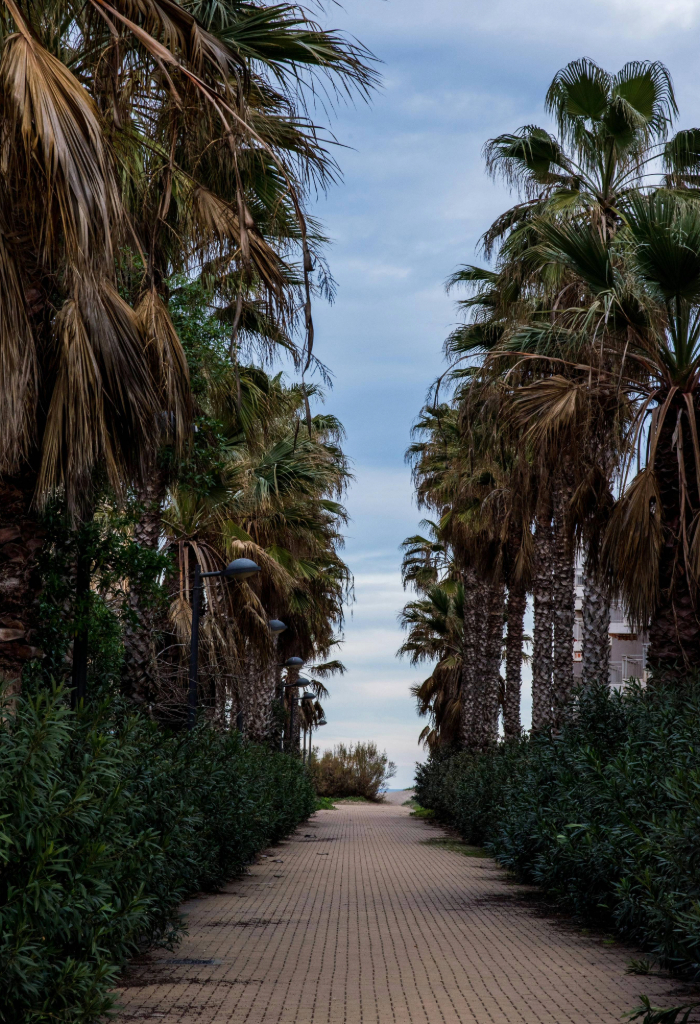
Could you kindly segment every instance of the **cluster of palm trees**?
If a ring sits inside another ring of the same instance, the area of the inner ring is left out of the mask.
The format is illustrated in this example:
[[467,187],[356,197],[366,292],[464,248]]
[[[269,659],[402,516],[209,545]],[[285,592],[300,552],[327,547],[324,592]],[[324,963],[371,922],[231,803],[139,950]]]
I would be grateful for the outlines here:
[[[312,120],[312,113],[345,93],[367,95],[376,81],[371,56],[362,46],[318,25],[298,5],[241,0],[61,0],[57,3],[3,0],[0,22],[0,551],[0,675],[18,682],[26,665],[43,655],[36,643],[42,579],[37,558],[46,544],[43,511],[56,503],[76,527],[128,502],[139,509],[133,537],[142,545],[171,554],[162,582],[168,598],[166,615],[144,600],[136,580],[124,580],[130,610],[125,635],[124,690],[134,699],[164,713],[183,701],[182,682],[190,621],[194,560],[209,570],[240,554],[254,558],[263,569],[259,583],[207,587],[203,605],[204,691],[210,693],[214,720],[230,725],[244,708],[255,738],[269,734],[278,663],[288,653],[322,662],[332,650],[350,575],[339,554],[344,511],[338,500],[349,475],[336,419],[310,410],[320,391],[307,377],[326,372],[313,353],[312,297],[333,293],[320,226],[305,213],[310,195],[337,179],[331,135]],[[288,355],[300,376],[292,385],[268,369],[276,353]],[[95,567],[78,557],[74,572],[78,595],[95,587]],[[270,618],[282,618],[288,628],[277,643],[267,627]]]
[[700,663],[700,204],[700,129],[671,132],[677,109],[670,74],[659,62],[631,62],[614,75],[585,59],[570,63],[556,75],[545,97],[553,131],[529,125],[491,140],[484,146],[488,170],[518,192],[518,201],[492,224],[481,240],[492,267],[463,266],[448,283],[471,291],[460,303],[464,318],[445,343],[450,368],[435,384],[409,451],[420,503],[435,514],[428,535],[408,538],[404,562],[405,579],[419,590],[402,615],[409,632],[401,653],[437,663],[430,677],[415,690],[421,712],[431,718],[423,737],[430,745],[456,743],[479,749],[496,739],[500,713],[505,737],[518,736],[524,612],[528,594],[533,598],[533,729],[556,728],[568,706],[573,686],[574,567],[577,556],[583,564],[583,684],[608,680],[610,602],[618,599],[636,630],[649,630],[648,665],[654,677],[689,678]]

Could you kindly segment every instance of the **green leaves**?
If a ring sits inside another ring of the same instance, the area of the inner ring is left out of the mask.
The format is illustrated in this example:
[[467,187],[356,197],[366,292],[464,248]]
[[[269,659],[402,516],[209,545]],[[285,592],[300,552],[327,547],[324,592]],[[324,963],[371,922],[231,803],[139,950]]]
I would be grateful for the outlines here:
[[[584,919],[616,931],[649,951],[662,966],[697,976],[700,971],[697,952],[700,941],[700,886],[697,853],[700,843],[700,688],[697,678],[685,680],[685,688],[664,686],[659,678],[648,688],[630,687],[621,695],[603,686],[581,691],[575,696],[575,715],[555,737],[541,733],[517,743],[505,743],[484,754],[437,752],[417,772],[416,800],[435,809],[438,819],[451,823],[468,843],[487,846],[501,863],[526,882],[542,886],[564,907]],[[687,1006],[659,1010],[643,998],[643,1005],[629,1016],[646,1024],[660,1024],[687,1021]]]
[[0,747],[0,971],[3,981],[0,1021],[4,1024],[89,1024],[113,1007],[112,992],[120,967],[137,951],[155,940],[176,941],[182,927],[177,905],[190,892],[217,887],[246,864],[257,850],[282,837],[314,809],[314,793],[300,763],[292,757],[241,743],[237,737],[202,728],[184,737],[165,734],[144,717],[126,713],[119,701],[96,703],[76,715],[67,708],[62,691],[55,689],[4,702]]

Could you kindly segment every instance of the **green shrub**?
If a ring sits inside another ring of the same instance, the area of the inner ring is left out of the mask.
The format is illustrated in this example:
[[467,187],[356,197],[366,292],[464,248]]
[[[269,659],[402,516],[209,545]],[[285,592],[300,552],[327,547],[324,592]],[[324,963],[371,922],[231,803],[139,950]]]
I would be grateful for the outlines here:
[[255,852],[285,835],[314,810],[314,792],[299,759],[241,743],[237,734],[221,735],[206,727],[174,736],[161,732],[144,716],[128,711],[114,698],[91,702],[87,709],[71,713],[61,690],[40,689],[4,706],[0,745],[0,1020],[13,1024],[94,1021],[113,1004],[110,988],[127,958],[152,943],[176,941],[182,927],[177,908],[182,898],[196,891],[215,889],[252,859]]
[[466,842],[486,846],[524,881],[544,886],[573,912],[616,929],[650,951],[664,966],[700,976],[700,687],[691,684],[683,689],[630,687],[623,695],[599,687],[578,696],[573,720],[555,737],[539,735],[516,743],[502,744],[487,754],[442,753],[418,768],[416,796],[421,805],[434,809],[438,817],[456,827]]
[[388,760],[386,752],[380,753],[374,742],[352,744],[348,747],[342,744],[337,745],[332,751],[328,750],[319,758],[314,750],[310,760],[310,770],[318,795],[338,798],[355,796],[375,800],[386,787],[387,781],[396,774],[396,766]]

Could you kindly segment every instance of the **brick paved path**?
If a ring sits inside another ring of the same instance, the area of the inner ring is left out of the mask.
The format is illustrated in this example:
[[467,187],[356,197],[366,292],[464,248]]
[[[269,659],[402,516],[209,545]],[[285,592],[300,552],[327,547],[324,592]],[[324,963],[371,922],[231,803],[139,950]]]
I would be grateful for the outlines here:
[[130,969],[123,989],[120,1022],[143,1020],[206,1024],[437,1024],[553,1024],[615,1022],[646,993],[656,1005],[669,1006],[692,997],[691,990],[668,979],[625,975],[625,964],[634,952],[582,934],[571,923],[543,915],[491,860],[470,857],[434,844],[441,831],[412,817],[404,806],[341,805],[337,810],[319,812],[288,841],[271,850],[223,892],[185,903],[190,933],[175,952],[158,951]]

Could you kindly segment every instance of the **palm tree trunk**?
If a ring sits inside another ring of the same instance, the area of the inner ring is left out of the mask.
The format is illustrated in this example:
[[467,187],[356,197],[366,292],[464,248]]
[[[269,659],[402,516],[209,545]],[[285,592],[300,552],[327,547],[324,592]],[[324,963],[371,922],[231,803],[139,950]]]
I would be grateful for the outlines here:
[[540,510],[535,531],[535,560],[533,584],[534,612],[533,658],[532,667],[532,729],[537,731],[547,728],[551,722],[552,696],[552,650],[553,632],[552,609],[552,571],[553,541],[550,512],[548,508]]
[[460,742],[462,747],[469,749],[474,745],[475,666],[477,645],[476,635],[477,576],[473,568],[463,570],[464,604],[464,620],[460,702]]
[[506,675],[505,696],[503,713],[504,733],[506,739],[514,739],[521,735],[520,709],[524,622],[524,616],[526,605],[526,593],[524,588],[516,583],[508,588],[506,656]]
[[[700,508],[699,483],[697,479],[691,439],[692,435],[684,400],[679,396],[671,405],[662,424],[656,452],[655,464],[660,500],[662,542],[659,560],[659,602],[650,624],[648,663],[654,673],[682,678],[696,672],[700,662],[700,612],[697,586],[690,578],[684,555],[684,536],[690,536],[693,528],[693,510]],[[687,493],[685,510],[682,510],[680,476],[685,478]],[[698,413],[694,407],[696,430],[700,429]],[[679,472],[681,461],[685,473]],[[682,447],[680,437],[687,439]]]
[[597,585],[593,577],[584,570],[583,631],[582,683],[587,686],[600,683],[608,685],[610,674],[610,641],[609,636],[610,614],[610,599]]
[[500,671],[502,660],[505,594],[503,582],[500,581],[487,587],[487,613],[484,618],[485,645],[485,673],[482,686],[483,699],[481,721],[481,748],[486,749],[498,740],[499,694],[502,688],[502,681]]
[[[127,624],[124,631],[124,664],[122,678],[122,691],[136,703],[145,703],[159,691],[157,659],[155,644],[156,623],[154,608],[144,607],[143,596],[133,581],[130,585],[127,602],[131,620]],[[134,539],[140,546],[153,550],[157,549],[162,531],[162,507],[165,494],[165,478],[162,471],[154,469],[153,475],[139,495],[139,500],[144,504],[144,511],[134,528]]]
[[0,483],[0,679],[10,683],[10,692],[20,692],[22,671],[30,660],[43,656],[35,641],[38,624],[38,600],[42,585],[36,559],[37,554],[44,544],[44,532],[31,508],[36,479],[33,473],[28,471],[15,477],[3,479]]
[[572,543],[567,523],[568,508],[571,497],[571,488],[565,485],[558,489],[555,498],[553,541],[552,602],[553,626],[553,655],[552,664],[553,720],[555,724],[560,724],[574,686],[573,663],[573,631],[575,619],[575,563]]
[[247,738],[256,743],[267,743],[270,737],[273,721],[273,703],[275,699],[277,684],[277,636],[272,639],[272,650],[268,661],[260,664],[257,672],[254,677],[248,703]]

